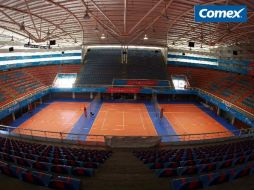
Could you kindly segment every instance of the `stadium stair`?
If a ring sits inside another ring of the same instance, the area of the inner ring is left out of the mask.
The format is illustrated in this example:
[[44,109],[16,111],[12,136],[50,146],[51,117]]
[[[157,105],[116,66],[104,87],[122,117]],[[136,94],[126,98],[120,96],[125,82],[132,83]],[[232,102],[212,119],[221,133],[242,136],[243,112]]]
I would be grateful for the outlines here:
[[151,170],[150,170],[144,165],[143,165],[135,158],[130,150],[115,150],[114,153],[100,169],[94,177],[86,180],[86,190],[94,190],[98,189],[105,190],[147,190],[158,190],[156,189],[165,190],[169,190],[169,183],[167,179],[161,179],[156,177]]

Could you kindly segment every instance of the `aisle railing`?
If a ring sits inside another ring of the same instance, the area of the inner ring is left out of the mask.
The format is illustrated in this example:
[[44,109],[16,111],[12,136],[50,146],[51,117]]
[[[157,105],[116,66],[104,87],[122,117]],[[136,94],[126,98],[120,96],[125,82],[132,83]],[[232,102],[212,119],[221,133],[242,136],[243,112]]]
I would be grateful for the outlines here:
[[[137,142],[142,143],[142,140],[149,144],[149,139],[154,142],[155,137],[160,139],[159,143],[160,142],[167,144],[178,142],[188,142],[199,141],[202,143],[207,140],[229,139],[233,138],[233,139],[237,138],[248,137],[254,137],[254,129],[250,128],[251,129],[245,129],[230,131],[224,131],[207,133],[195,134],[168,135],[158,136],[121,136],[103,135],[75,133],[59,132],[51,131],[47,131],[28,129],[17,128],[9,126],[0,125],[0,134],[8,136],[34,140],[51,141],[63,142],[67,142],[75,144],[94,144],[92,145],[101,144],[105,144],[109,145],[109,140],[110,142],[114,139],[119,139],[123,142],[125,141],[129,143],[131,142],[133,143]],[[141,145],[140,143],[136,146]]]

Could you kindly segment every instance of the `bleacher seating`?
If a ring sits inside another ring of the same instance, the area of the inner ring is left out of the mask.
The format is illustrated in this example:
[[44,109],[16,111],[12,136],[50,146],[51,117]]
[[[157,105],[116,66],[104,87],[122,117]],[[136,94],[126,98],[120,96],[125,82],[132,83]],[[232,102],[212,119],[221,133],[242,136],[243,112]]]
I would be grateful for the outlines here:
[[128,79],[152,79],[167,80],[167,75],[166,68],[161,51],[150,50],[134,49],[129,49],[128,52],[127,76]]
[[134,151],[134,155],[155,172],[158,177],[163,177],[176,178],[172,180],[172,186],[174,190],[189,189],[195,189],[214,185],[230,181],[242,177],[250,175],[254,172],[254,140],[250,139],[242,140],[242,141],[224,144],[209,145],[198,147],[174,149],[169,149],[138,151]]
[[82,67],[79,74],[77,78],[76,84],[80,85],[97,84],[112,84],[112,80],[115,78],[121,78],[123,64],[122,66],[121,61],[121,51],[122,50],[118,49],[93,48],[88,52],[86,56],[85,63]]
[[254,105],[253,107],[254,99],[254,81],[253,77],[249,76],[239,75],[235,73],[226,72],[217,70],[213,70],[200,68],[185,67],[173,66],[168,66],[168,71],[169,75],[186,75],[188,79],[191,86],[194,87],[200,88],[209,92],[217,96],[235,104],[240,107],[254,114]]
[[31,67],[23,68],[22,70],[32,75],[44,84],[48,86],[48,85],[52,85],[57,74],[58,73],[78,73],[80,69],[80,64],[69,64],[65,65],[51,65],[36,67]]
[[53,65],[33,67],[28,67],[20,69],[13,70],[7,71],[0,71],[0,107],[6,105],[19,98],[34,92],[45,89],[47,86],[52,85],[57,73],[78,73],[80,69],[80,64],[69,64],[67,65]]
[[1,88],[0,86],[0,107],[1,107],[8,104],[9,103],[11,103],[13,101],[15,97],[11,94],[4,88]]
[[88,150],[80,148],[62,147],[28,142],[0,137],[0,171],[1,173],[18,179],[27,182],[39,185],[58,189],[62,186],[67,189],[79,190],[80,182],[79,176],[86,176],[90,177],[94,175],[95,169],[102,165],[111,154],[111,151],[103,150]]
[[86,56],[85,63],[82,68],[78,76],[76,84],[79,85],[104,84],[107,85],[112,84],[113,79],[150,79],[167,80],[167,73],[165,64],[163,60],[163,57],[160,51],[156,52],[153,50],[129,49],[128,52],[128,64],[121,64],[121,49],[113,49],[93,48],[88,52]]
[[13,70],[9,71],[4,71],[0,73],[0,79],[1,77],[0,84],[1,88],[4,89],[10,94],[16,98],[20,98],[22,96],[26,95],[39,89],[41,89],[45,88],[45,85],[41,83],[41,82],[37,80],[32,76],[20,70]]

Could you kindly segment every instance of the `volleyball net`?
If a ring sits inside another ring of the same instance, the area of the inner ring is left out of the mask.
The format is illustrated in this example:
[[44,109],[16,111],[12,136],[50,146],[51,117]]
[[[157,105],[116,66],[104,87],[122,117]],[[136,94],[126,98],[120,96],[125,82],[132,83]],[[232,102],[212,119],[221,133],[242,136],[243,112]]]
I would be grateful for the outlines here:
[[161,106],[159,104],[155,95],[152,96],[152,102],[151,100],[153,107],[154,111],[157,118],[162,118],[163,114],[163,112]]
[[87,107],[87,112],[89,112],[88,115],[90,115],[90,113],[94,114],[100,105],[101,99],[100,94],[97,94]]

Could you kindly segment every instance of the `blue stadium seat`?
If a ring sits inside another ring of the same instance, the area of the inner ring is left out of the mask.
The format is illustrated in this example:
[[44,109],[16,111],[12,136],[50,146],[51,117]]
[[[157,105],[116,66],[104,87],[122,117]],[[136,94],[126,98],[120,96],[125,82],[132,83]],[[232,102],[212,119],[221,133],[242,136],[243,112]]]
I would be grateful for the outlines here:
[[179,176],[190,175],[194,175],[199,173],[198,167],[196,166],[187,166],[185,167],[178,167],[177,170]]
[[46,186],[47,187],[49,183],[51,178],[52,178],[52,175],[50,174],[43,173],[41,172],[33,171],[30,171],[22,173],[22,180],[26,182],[31,183],[42,186]]
[[205,186],[210,186],[223,183],[228,182],[230,179],[230,173],[228,172],[222,171],[224,172],[219,172],[206,174],[201,176],[200,177],[202,181]]
[[58,190],[79,190],[80,188],[80,183],[81,183],[79,179],[68,177],[58,176],[55,178],[51,179],[49,183],[49,187],[54,188]]
[[89,177],[94,175],[94,169],[90,168],[76,167],[75,166],[72,170],[72,174],[74,175],[81,176],[89,176]]
[[158,177],[174,177],[178,175],[177,173],[177,169],[175,168],[166,168],[164,169],[156,169],[155,172]]
[[204,186],[201,180],[198,178],[197,177],[193,178],[192,177],[190,178],[185,178],[173,179],[172,182],[172,189],[175,190],[191,190],[202,189]]
[[51,167],[51,171],[56,173],[65,174],[70,174],[71,172],[71,167],[70,166],[62,165],[52,165]]

